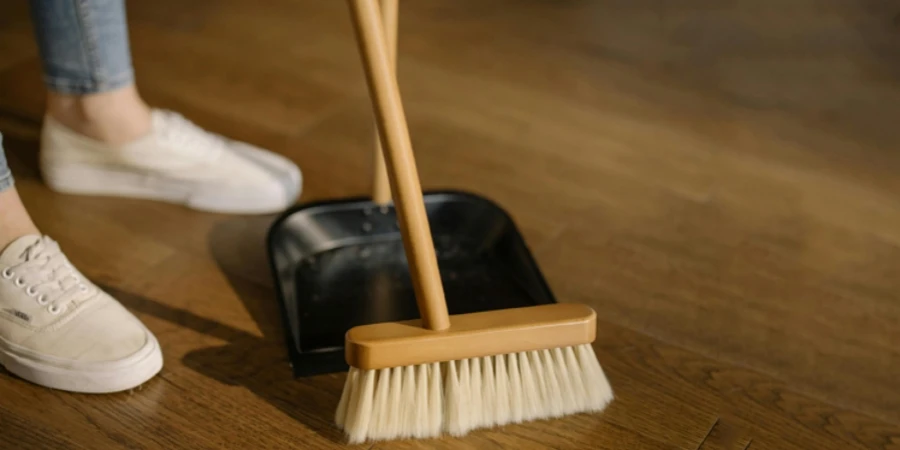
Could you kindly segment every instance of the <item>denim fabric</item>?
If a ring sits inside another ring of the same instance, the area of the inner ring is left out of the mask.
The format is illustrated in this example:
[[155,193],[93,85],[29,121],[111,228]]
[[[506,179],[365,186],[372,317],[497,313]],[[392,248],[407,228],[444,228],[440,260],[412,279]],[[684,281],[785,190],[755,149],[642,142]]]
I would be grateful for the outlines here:
[[10,170],[7,164],[5,155],[2,146],[2,134],[0,134],[0,192],[1,192],[13,186],[13,178]]
[[131,84],[134,79],[124,0],[30,0],[36,39],[41,57],[45,83],[50,90],[65,94],[79,95],[107,91]]

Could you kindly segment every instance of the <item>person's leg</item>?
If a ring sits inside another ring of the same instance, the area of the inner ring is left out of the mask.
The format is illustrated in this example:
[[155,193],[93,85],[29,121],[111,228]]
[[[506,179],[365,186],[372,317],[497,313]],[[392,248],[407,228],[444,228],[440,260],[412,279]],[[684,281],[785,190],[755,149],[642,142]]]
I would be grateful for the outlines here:
[[[2,148],[0,148],[0,364],[11,373],[36,384],[62,390],[92,393],[116,392],[136,387],[150,379],[161,370],[163,359],[159,345],[152,333],[117,301],[81,274],[68,260],[57,243],[40,232],[33,222],[19,197]],[[63,35],[47,41],[55,45],[63,45],[57,40],[72,37]]]
[[32,0],[32,12],[48,90],[48,104],[41,150],[41,169],[48,186],[56,191],[72,194],[137,197],[183,204],[199,210],[236,213],[267,213],[281,211],[295,201],[300,192],[301,174],[295,164],[279,155],[207,132],[175,113],[148,107],[135,87],[124,0],[96,0],[66,1]]
[[29,234],[37,234],[38,230],[22,203],[15,188],[13,175],[7,164],[3,148],[2,134],[0,134],[0,251],[16,239]]
[[125,143],[149,133],[151,124],[150,109],[140,96],[135,88],[127,25],[125,21],[125,5],[123,0],[90,0],[86,1],[32,0],[31,7],[36,37],[41,54],[45,83],[48,88],[47,114],[61,124],[83,135],[113,144]]

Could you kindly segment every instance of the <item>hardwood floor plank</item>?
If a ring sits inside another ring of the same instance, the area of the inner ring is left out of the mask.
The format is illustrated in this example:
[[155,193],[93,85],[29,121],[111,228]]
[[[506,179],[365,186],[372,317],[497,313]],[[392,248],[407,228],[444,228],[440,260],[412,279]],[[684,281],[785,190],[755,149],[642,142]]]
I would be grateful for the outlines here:
[[[833,406],[805,395],[773,377],[735,366],[715,366],[719,364],[683,349],[655,344],[655,339],[610,325],[598,328],[598,354],[607,371],[621,371],[650,385],[666,385],[666,391],[679,400],[701,408],[709,408],[744,430],[754,442],[777,444],[774,448],[784,448],[791,445],[801,448],[891,448],[891,442],[900,442],[900,427],[860,413]],[[816,411],[815,415],[809,415],[808,411]]]
[[723,421],[718,418],[704,439],[698,450],[745,450],[749,445],[751,441],[746,436],[746,430],[736,427],[728,421]]

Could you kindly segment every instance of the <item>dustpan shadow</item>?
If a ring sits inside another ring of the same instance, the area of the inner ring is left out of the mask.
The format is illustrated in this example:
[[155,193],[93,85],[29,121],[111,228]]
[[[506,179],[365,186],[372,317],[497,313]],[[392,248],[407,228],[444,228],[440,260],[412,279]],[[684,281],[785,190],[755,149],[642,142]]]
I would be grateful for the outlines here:
[[326,380],[294,380],[284,357],[267,339],[210,319],[199,316],[187,310],[166,305],[150,299],[103,285],[102,287],[132,311],[153,316],[227,342],[224,346],[212,347],[193,351],[184,356],[182,363],[187,367],[218,382],[233,386],[243,386],[296,421],[305,425],[319,435],[337,444],[344,444],[344,438],[334,426],[328,413],[336,408],[337,398],[333,386],[343,382],[343,376],[331,383]]
[[345,443],[342,433],[333,426],[333,416],[343,388],[344,374],[334,374],[305,378],[295,378],[290,366],[280,314],[266,253],[266,235],[275,216],[257,216],[253,217],[236,217],[225,219],[214,226],[207,239],[210,253],[260,330],[262,337],[231,342],[225,346],[194,351],[184,357],[184,364],[200,373],[215,379],[245,386],[257,395],[298,421],[305,424],[323,437],[339,444]]
[[228,218],[214,226],[208,239],[211,253],[256,324],[262,336],[235,328],[155,301],[111,289],[129,308],[169,321],[175,321],[181,326],[227,341],[226,345],[190,351],[181,361],[185,366],[201,374],[224,384],[244,387],[288,416],[330,441],[342,445],[346,442],[341,432],[333,424],[333,416],[343,388],[345,374],[334,374],[305,378],[295,378],[291,369],[280,322],[280,315],[268,269],[265,250],[265,236],[273,217]]

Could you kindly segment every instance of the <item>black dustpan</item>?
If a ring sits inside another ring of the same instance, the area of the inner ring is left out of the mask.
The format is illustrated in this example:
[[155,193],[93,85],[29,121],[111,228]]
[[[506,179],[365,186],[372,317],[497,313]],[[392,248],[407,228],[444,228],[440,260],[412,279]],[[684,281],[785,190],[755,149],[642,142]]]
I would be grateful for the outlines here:
[[[348,371],[344,356],[344,337],[349,329],[362,324],[416,319],[419,315],[401,235],[392,203],[380,147],[377,152],[373,197],[337,200],[298,205],[282,214],[270,228],[267,241],[270,263],[281,308],[287,343],[295,377]],[[450,315],[553,303],[555,299],[511,217],[496,204],[478,195],[456,191],[424,193],[425,209],[433,238],[448,308]],[[387,39],[392,47],[396,39],[396,2],[384,2]]]
[[[402,242],[392,206],[379,206],[370,199],[358,198],[300,205],[286,212],[271,227],[268,238],[269,253],[294,373],[299,376],[348,371],[344,359],[344,335],[350,328],[363,324],[414,319],[419,316]],[[550,303],[555,300],[521,235],[510,217],[499,207],[483,197],[461,192],[429,192],[424,198],[450,315]]]

